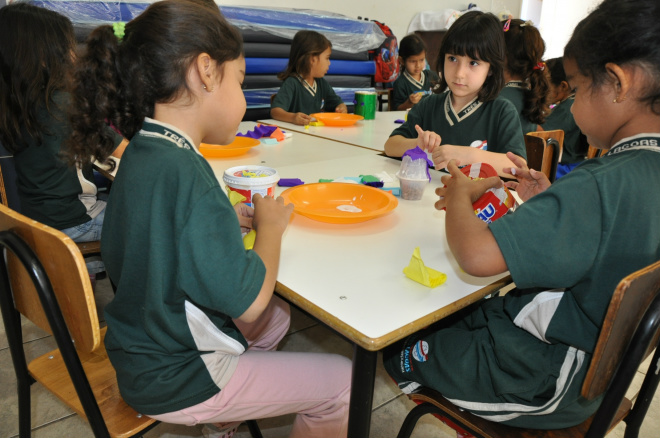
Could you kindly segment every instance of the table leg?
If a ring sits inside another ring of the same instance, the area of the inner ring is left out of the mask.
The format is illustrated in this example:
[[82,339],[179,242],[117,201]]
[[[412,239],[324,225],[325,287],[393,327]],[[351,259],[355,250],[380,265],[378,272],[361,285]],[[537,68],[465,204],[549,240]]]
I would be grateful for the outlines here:
[[377,358],[377,351],[369,351],[357,345],[354,345],[351,394],[350,401],[348,427],[348,438],[369,438],[374,389]]

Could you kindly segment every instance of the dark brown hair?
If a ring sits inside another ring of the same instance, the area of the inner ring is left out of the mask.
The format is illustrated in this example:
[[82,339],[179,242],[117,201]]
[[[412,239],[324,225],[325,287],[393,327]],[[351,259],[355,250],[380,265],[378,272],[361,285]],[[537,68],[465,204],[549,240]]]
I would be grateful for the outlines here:
[[647,103],[653,112],[660,115],[660,52],[660,3],[656,0],[637,0],[633,1],[605,0],[590,14],[578,24],[564,50],[564,58],[569,58],[575,61],[581,74],[592,79],[594,90],[609,80],[605,65],[610,62],[621,66],[629,64],[639,65],[647,71],[647,78],[644,95],[639,100]]
[[504,84],[503,73],[505,55],[504,40],[502,34],[502,29],[497,18],[492,14],[479,11],[471,11],[464,14],[455,21],[449,29],[443,39],[439,51],[437,63],[437,69],[441,74],[441,80],[435,92],[443,92],[447,87],[444,72],[445,54],[461,56],[466,56],[472,59],[484,61],[490,63],[490,72],[478,94],[478,99],[483,102],[494,100],[499,94]]
[[293,75],[298,74],[303,76],[309,73],[311,66],[311,58],[319,55],[332,46],[331,42],[323,35],[315,31],[303,30],[297,32],[294,37],[291,46],[288,65],[284,71],[278,74],[278,79],[283,80]]
[[[75,47],[75,38],[73,28],[70,20],[56,12],[24,3],[14,3],[0,8],[0,139],[5,147],[14,154],[27,147],[31,142],[38,144],[48,132],[37,119],[39,112],[45,109],[52,114],[54,110],[53,93],[64,89],[73,59]],[[60,111],[66,111],[66,108],[56,108]]]
[[[538,30],[532,23],[517,19],[511,19],[508,31],[504,32],[504,37],[506,45],[506,69],[511,75],[521,77],[529,86],[524,92],[524,106],[522,115],[533,123],[540,124],[545,123],[545,117],[549,110],[548,103],[549,83],[544,68],[539,68],[545,51],[545,44]],[[508,21],[502,21],[502,26]]]
[[109,121],[129,139],[138,132],[145,118],[153,116],[155,103],[168,103],[189,92],[186,79],[189,68],[199,54],[208,53],[219,65],[242,56],[242,39],[239,32],[224,19],[219,11],[192,1],[166,0],[153,3],[140,15],[126,24],[124,37],[120,42],[115,35],[111,26],[102,26],[94,30],[88,38],[86,55],[79,60],[75,75],[76,85],[73,95],[76,111],[71,120],[74,130],[69,145],[69,159],[73,162],[84,162],[93,157],[103,161],[114,147],[112,136],[103,126]]
[[399,55],[405,63],[408,57],[419,55],[426,51],[426,46],[424,42],[419,35],[413,33],[404,37],[399,43]]

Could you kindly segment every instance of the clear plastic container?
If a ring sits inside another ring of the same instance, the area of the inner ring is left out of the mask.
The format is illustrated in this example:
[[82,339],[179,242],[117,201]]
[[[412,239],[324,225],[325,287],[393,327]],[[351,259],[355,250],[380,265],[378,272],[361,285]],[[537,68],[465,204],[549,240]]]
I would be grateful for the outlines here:
[[401,191],[401,198],[408,200],[419,200],[422,198],[425,188],[429,184],[428,169],[428,165],[425,159],[419,159],[413,160],[408,156],[404,156],[402,160],[401,166],[399,171],[396,175],[400,181]]

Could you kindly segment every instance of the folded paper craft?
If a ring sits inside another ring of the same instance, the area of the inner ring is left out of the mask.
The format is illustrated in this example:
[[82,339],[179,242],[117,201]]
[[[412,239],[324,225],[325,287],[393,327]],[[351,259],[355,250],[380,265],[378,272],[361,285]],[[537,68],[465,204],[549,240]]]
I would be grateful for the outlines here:
[[431,288],[434,288],[444,283],[447,278],[446,274],[425,266],[421,256],[419,247],[416,247],[411,258],[409,265],[403,269],[404,274],[409,278]]
[[285,137],[283,132],[278,127],[270,125],[265,125],[257,124],[253,130],[249,130],[245,133],[236,133],[237,136],[247,137],[256,139],[267,138],[273,138],[278,141],[282,141]]
[[256,231],[253,229],[247,233],[243,236],[243,240],[244,246],[246,250],[250,250],[253,249],[256,237]]

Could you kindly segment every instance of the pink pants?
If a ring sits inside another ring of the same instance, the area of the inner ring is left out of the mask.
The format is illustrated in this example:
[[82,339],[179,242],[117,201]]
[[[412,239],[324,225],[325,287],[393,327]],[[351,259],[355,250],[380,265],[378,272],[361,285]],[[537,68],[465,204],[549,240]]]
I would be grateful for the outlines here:
[[351,361],[343,356],[317,353],[301,353],[272,351],[287,332],[290,320],[289,305],[274,296],[267,308],[256,322],[248,324],[235,320],[237,326],[248,341],[249,349],[240,356],[237,368],[226,386],[218,394],[202,403],[176,412],[150,416],[157,420],[169,423],[191,425],[202,423],[223,423],[272,417],[297,412],[290,438],[344,438],[347,434],[348,409],[351,381]]

